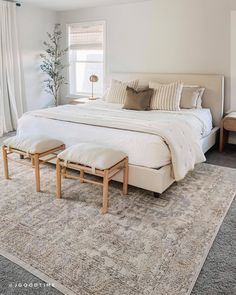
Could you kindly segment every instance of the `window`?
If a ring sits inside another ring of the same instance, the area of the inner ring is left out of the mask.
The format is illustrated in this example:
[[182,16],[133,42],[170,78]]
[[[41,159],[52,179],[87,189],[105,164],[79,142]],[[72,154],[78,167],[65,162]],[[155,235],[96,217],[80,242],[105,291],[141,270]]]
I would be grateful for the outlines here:
[[94,83],[94,94],[99,96],[103,93],[104,73],[105,64],[104,61],[104,50],[105,22],[94,22],[90,23],[85,23],[73,24],[69,25],[69,62],[70,66],[69,69],[69,73],[70,95],[87,95],[91,94],[91,83],[88,78],[93,74],[98,76],[99,79],[98,82]]

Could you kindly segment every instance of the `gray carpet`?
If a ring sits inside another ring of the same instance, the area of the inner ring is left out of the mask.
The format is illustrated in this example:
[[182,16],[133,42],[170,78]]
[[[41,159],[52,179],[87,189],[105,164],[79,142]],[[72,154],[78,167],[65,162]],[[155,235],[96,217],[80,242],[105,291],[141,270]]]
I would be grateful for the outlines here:
[[[236,217],[236,198],[235,198],[227,215],[223,223],[211,249],[192,292],[192,295],[232,295],[236,294]],[[219,153],[217,149],[213,149],[207,153],[207,163],[234,168],[236,169],[236,146],[228,145],[222,154]]]
[[33,294],[38,295],[62,295],[62,293],[53,288],[30,273],[2,256],[0,256],[0,295],[29,295]]
[[[192,295],[229,295],[236,294],[236,280],[235,276],[236,270],[236,222],[235,218],[236,212],[236,200],[234,200],[214,243],[194,288]],[[45,287],[45,283],[35,277],[31,274],[20,267],[1,256],[0,257],[0,294],[18,294],[22,295],[39,294],[48,294],[56,295],[61,293],[54,289],[49,287]],[[227,147],[226,151],[222,154],[219,154],[215,149],[207,153],[207,162],[212,164],[226,166],[236,168],[236,151],[235,147]],[[20,287],[15,288],[8,285],[15,282],[22,283],[38,283],[38,287],[33,288],[29,287],[28,288]]]

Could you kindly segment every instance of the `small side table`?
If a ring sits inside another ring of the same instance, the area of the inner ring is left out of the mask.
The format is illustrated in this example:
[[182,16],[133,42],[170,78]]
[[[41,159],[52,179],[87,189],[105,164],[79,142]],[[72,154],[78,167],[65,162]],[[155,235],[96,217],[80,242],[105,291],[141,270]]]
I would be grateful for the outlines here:
[[220,152],[223,152],[225,143],[228,141],[228,135],[229,131],[234,132],[236,132],[236,112],[231,112],[223,119],[221,123],[220,140]]
[[69,104],[73,105],[82,104],[93,102],[95,102],[100,98],[95,99],[83,98],[79,98],[77,99],[73,99]]

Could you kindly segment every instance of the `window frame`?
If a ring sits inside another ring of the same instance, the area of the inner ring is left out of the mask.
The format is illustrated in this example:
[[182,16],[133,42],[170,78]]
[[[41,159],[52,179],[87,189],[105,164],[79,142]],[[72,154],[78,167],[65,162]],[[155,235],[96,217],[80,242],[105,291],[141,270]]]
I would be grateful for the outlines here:
[[69,30],[71,25],[85,26],[94,25],[103,25],[103,82],[103,93],[105,89],[106,73],[106,34],[107,30],[106,25],[106,21],[104,20],[100,20],[102,21],[90,21],[82,22],[70,23],[66,24],[67,44],[67,48],[69,48],[69,50],[67,56],[67,60],[69,67],[68,65],[67,73],[69,88],[68,86],[67,97],[70,98],[75,98],[88,97],[92,94],[90,93],[86,93],[82,92],[76,93],[71,93],[70,80],[71,82],[70,67],[70,57],[69,38],[70,38],[69,34]]

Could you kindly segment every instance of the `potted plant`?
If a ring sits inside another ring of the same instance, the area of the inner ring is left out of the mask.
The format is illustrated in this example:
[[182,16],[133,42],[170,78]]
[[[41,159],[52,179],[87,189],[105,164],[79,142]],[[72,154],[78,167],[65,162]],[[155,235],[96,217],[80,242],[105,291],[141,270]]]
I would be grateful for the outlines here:
[[58,105],[59,93],[60,88],[63,84],[67,84],[65,78],[62,74],[63,69],[67,66],[62,63],[63,56],[64,56],[68,50],[68,48],[64,49],[60,49],[60,41],[62,37],[62,32],[60,26],[60,24],[56,24],[54,28],[53,33],[46,32],[49,40],[43,42],[45,49],[45,53],[39,55],[42,59],[42,63],[40,66],[41,70],[48,76],[44,81],[46,89],[44,90],[48,93],[52,94],[56,106]]

